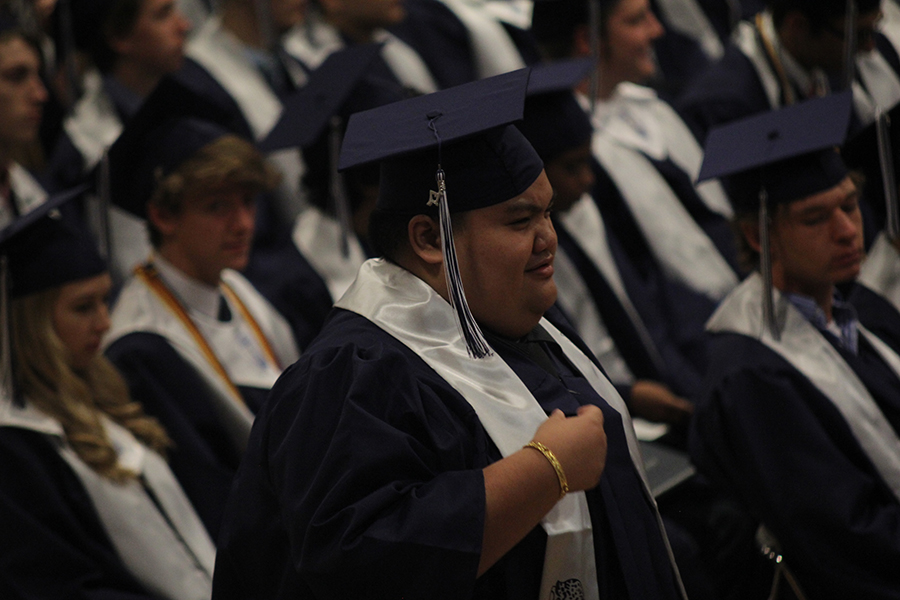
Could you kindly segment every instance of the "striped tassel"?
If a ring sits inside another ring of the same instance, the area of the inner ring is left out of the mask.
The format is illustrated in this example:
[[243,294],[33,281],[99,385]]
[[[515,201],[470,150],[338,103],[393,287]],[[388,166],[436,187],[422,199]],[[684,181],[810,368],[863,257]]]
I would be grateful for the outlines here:
[[491,348],[474,318],[467,303],[459,269],[452,229],[451,220],[447,198],[444,172],[439,166],[436,177],[438,188],[439,219],[441,231],[442,249],[448,295],[453,308],[459,330],[465,341],[469,356],[476,359],[484,358],[493,355]]

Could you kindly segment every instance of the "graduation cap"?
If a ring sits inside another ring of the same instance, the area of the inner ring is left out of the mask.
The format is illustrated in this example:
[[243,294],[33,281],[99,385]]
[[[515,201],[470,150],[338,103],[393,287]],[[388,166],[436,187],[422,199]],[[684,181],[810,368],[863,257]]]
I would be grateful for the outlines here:
[[303,148],[307,170],[303,179],[311,193],[311,201],[326,205],[331,204],[340,225],[342,254],[349,257],[349,237],[351,229],[351,201],[347,192],[347,181],[336,171],[344,123],[351,113],[404,99],[398,88],[375,85],[365,80],[371,64],[380,53],[383,44],[366,44],[353,46],[332,54],[310,75],[306,85],[286,99],[281,116],[269,133],[259,144],[261,151],[268,152],[293,147]]
[[450,214],[492,206],[520,195],[532,185],[542,172],[543,162],[525,138],[511,123],[522,119],[529,69],[515,71],[355,114],[350,118],[338,166],[343,169],[378,161],[382,164],[377,210],[402,214],[425,214],[437,207],[442,231],[442,247],[449,294],[461,332],[471,356],[480,358],[490,354],[490,349],[468,308],[459,274],[450,221]]
[[896,175],[900,166],[900,157],[894,152],[900,145],[900,124],[900,120],[900,103],[886,113],[877,107],[875,122],[858,133],[843,146],[842,155],[847,166],[860,171],[875,185],[880,181],[886,213],[885,232],[891,240],[900,239],[900,207],[898,207],[898,193]]
[[0,232],[0,322],[0,350],[2,354],[1,391],[15,399],[13,376],[9,301],[65,284],[101,274],[107,270],[106,264],[100,256],[93,238],[86,232],[64,221],[57,209],[86,191],[87,185],[56,195],[11,223]]
[[592,67],[592,59],[581,58],[534,65],[529,79],[523,121],[517,125],[545,163],[550,162],[568,150],[589,142],[592,136],[593,128],[590,119],[572,93],[573,88],[587,77]]
[[203,89],[182,78],[168,76],[163,78],[128,124],[108,152],[109,192],[112,203],[141,218],[146,218],[146,205],[160,181],[203,147],[225,135],[234,134],[235,122],[232,112],[207,95]]
[[763,315],[775,340],[781,338],[774,314],[769,246],[768,212],[773,205],[790,203],[833,188],[847,176],[847,170],[837,150],[845,139],[852,111],[852,91],[810,100],[781,109],[756,115],[713,129],[708,136],[698,181],[714,178],[724,178],[738,214],[758,211],[760,224],[761,270],[765,286]]

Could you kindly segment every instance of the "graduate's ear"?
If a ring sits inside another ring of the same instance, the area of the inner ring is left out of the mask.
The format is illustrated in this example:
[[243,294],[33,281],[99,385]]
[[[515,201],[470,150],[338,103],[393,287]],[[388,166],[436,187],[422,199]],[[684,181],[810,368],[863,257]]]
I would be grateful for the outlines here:
[[571,54],[573,58],[577,57],[578,58],[590,56],[591,54],[590,28],[585,24],[578,25],[573,29],[572,40]]
[[740,231],[750,248],[757,253],[761,253],[761,238],[758,219],[743,219],[739,224]]
[[409,220],[408,227],[408,234],[411,251],[428,265],[438,265],[444,261],[441,246],[441,238],[439,221],[427,215],[416,215]]
[[167,238],[174,234],[177,224],[177,217],[173,212],[152,202],[147,204],[147,218],[156,230],[160,233],[163,238]]

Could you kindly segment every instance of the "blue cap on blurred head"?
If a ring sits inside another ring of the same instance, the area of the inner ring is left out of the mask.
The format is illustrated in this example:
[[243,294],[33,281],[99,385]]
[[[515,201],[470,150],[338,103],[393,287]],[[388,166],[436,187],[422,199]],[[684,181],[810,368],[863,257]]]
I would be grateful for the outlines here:
[[50,198],[51,199],[15,220],[0,232],[0,254],[7,258],[10,278],[9,292],[12,298],[17,298],[69,283],[101,274],[107,270],[105,262],[100,256],[96,242],[87,232],[65,221],[56,209],[83,194],[87,186],[82,186]]
[[161,179],[168,175],[200,149],[225,135],[231,134],[236,125],[232,112],[189,83],[177,77],[165,77],[146,100],[109,151],[110,191],[112,203],[142,218],[146,217],[146,205]]
[[593,130],[590,119],[573,94],[573,88],[588,77],[593,63],[589,57],[548,63],[534,66],[528,83],[524,120],[517,125],[545,163],[551,162],[565,152],[590,142]]
[[770,205],[799,200],[834,187],[847,175],[847,170],[837,150],[844,141],[849,126],[852,107],[852,96],[850,91],[810,100],[778,110],[756,115],[713,129],[707,139],[703,164],[698,179],[724,178],[737,212],[751,212],[759,207],[760,192],[764,189]]

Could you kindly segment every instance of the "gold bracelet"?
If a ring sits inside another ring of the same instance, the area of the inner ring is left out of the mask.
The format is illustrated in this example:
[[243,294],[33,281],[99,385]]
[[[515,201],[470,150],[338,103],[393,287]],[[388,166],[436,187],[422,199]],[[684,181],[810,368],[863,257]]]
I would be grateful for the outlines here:
[[548,460],[555,471],[558,478],[560,489],[560,500],[568,493],[569,489],[566,477],[563,469],[560,463],[551,450],[541,443],[536,441],[531,441],[522,448],[532,448],[538,451]]

